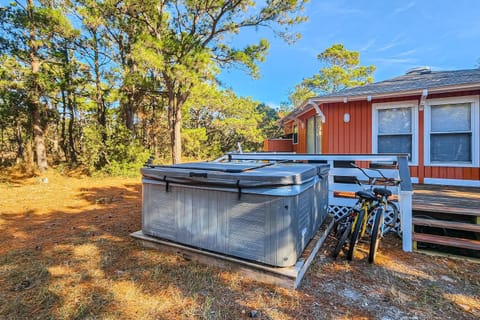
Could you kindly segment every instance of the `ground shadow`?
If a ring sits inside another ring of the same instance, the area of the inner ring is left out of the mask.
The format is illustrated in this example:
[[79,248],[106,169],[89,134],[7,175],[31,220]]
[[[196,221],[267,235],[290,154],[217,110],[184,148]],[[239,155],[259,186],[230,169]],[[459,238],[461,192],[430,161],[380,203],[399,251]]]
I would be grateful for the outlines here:
[[[355,261],[347,263],[340,259],[334,261],[328,257],[328,247],[322,248],[304,279],[299,292],[261,284],[240,277],[235,272],[202,265],[186,260],[180,256],[142,247],[128,234],[141,229],[141,185],[136,183],[107,187],[88,186],[80,188],[75,195],[81,206],[58,204],[59,209],[45,212],[40,208],[21,209],[0,215],[0,240],[3,244],[0,260],[0,318],[42,318],[197,319],[234,319],[249,318],[250,312],[260,319],[293,319],[367,318],[436,317],[442,315],[462,319],[474,319],[476,310],[466,310],[450,298],[460,293],[471,298],[480,295],[478,281],[473,278],[478,275],[471,265],[458,264],[458,273],[446,273],[453,267],[450,263],[413,254],[402,254],[400,240],[381,247],[379,265],[369,265],[361,252]],[[436,273],[449,275],[442,280],[434,277]],[[436,263],[429,272],[427,262]],[[404,268],[394,268],[395,263]]]

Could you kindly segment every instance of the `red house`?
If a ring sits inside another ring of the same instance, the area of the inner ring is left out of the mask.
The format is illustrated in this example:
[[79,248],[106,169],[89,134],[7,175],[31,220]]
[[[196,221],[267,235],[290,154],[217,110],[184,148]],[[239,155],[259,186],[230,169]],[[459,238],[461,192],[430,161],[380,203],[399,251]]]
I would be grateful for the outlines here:
[[299,153],[351,154],[388,153],[408,153],[410,170],[413,182],[429,184],[438,184],[472,186],[480,186],[480,126],[479,98],[480,92],[480,69],[448,71],[431,71],[427,66],[411,70],[404,75],[384,81],[347,89],[334,93],[309,99],[295,109],[282,120],[288,139],[275,139],[265,140],[264,151],[293,151]]

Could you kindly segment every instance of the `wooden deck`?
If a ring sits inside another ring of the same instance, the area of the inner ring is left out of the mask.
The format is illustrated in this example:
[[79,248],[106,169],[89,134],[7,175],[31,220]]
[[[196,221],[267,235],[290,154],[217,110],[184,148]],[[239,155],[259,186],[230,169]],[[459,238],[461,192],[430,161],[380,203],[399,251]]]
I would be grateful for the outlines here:
[[413,204],[412,202],[413,211],[432,212],[467,215],[480,217],[480,188],[466,187],[431,185],[414,185]]
[[452,256],[460,256],[476,259],[480,258],[480,188],[430,185],[415,185],[412,204],[414,232],[412,236],[414,249],[421,252]]

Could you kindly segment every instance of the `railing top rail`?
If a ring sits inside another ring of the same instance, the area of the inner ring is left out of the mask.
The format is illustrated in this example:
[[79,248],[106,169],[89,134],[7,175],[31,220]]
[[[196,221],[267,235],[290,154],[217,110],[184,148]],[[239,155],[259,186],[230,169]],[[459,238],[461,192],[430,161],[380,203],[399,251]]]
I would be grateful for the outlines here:
[[312,160],[331,160],[360,161],[364,160],[367,161],[371,160],[380,161],[397,161],[397,157],[408,157],[408,154],[310,154],[288,153],[277,153],[262,152],[258,153],[228,153],[227,156],[232,160],[272,160],[270,161],[289,160],[305,161]]
[[399,175],[401,181],[400,184],[401,191],[413,191],[408,165],[408,154],[308,154],[286,153],[280,153],[260,152],[258,153],[228,153],[227,155],[228,161],[241,160],[253,160],[276,161],[375,161],[384,162],[396,161],[398,165]]

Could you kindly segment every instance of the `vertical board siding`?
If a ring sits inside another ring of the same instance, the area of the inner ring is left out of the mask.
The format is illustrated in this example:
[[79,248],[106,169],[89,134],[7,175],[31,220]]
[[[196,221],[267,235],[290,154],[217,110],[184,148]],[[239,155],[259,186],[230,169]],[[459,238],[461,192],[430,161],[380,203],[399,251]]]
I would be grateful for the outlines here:
[[[329,103],[324,103],[319,106],[325,116],[325,121],[322,125],[322,153],[329,154],[367,154],[372,153],[372,102],[363,101],[356,101]],[[418,164],[410,167],[411,177],[418,177],[419,183],[423,183],[423,178],[480,180],[480,168],[424,166],[425,153],[424,146],[425,126],[425,118],[423,110],[418,110]],[[298,116],[298,144],[292,145],[291,150],[298,153],[306,153],[306,122],[308,118],[317,115],[313,106],[310,110]],[[428,99],[474,95],[480,95],[479,89],[460,92],[437,94],[429,94]],[[408,101],[415,100],[421,101],[419,95],[394,98],[376,99],[375,103]],[[350,122],[344,123],[344,113],[350,114]],[[292,121],[286,125],[286,132],[291,132]],[[269,147],[269,151],[284,151],[273,147]]]
[[[320,107],[326,118],[325,135],[326,145],[325,143],[324,153],[338,154],[361,153],[372,153],[371,142],[372,137],[371,132],[372,128],[371,123],[371,104],[367,102],[356,102],[342,103],[335,103],[325,104]],[[350,122],[344,123],[344,113],[350,114]]]
[[419,167],[417,166],[411,166],[409,167],[410,171],[410,176],[413,177],[419,177]]
[[479,180],[478,173],[478,168],[449,167],[441,167],[425,166],[425,172],[424,177],[427,178],[450,179],[458,179],[475,180]]
[[470,169],[470,173],[471,175],[469,179],[472,180],[480,180],[480,168],[467,168]]
[[293,151],[293,141],[290,139],[267,139],[265,140],[264,141],[264,146],[263,148],[265,152],[289,152]]

